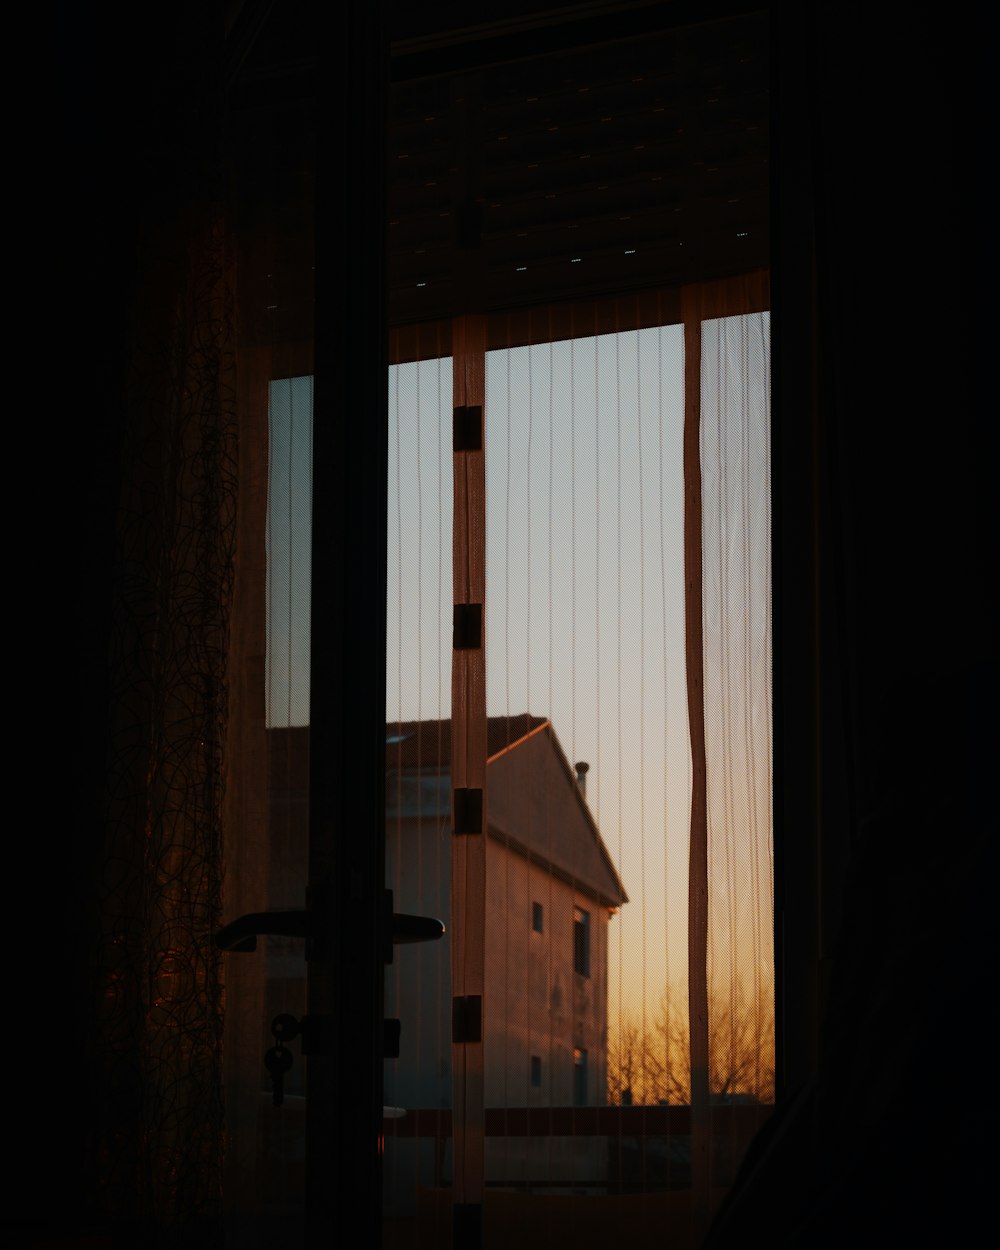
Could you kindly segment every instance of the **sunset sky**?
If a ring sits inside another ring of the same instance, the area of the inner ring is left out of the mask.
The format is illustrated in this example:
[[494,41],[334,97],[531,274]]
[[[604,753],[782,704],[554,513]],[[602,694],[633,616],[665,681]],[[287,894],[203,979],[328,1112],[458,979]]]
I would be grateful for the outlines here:
[[[664,986],[686,977],[689,809],[691,776],[684,661],[682,422],[683,418],[683,328],[677,325],[488,353],[486,378],[487,560],[486,621],[487,713],[549,716],[569,761],[588,761],[587,799],[631,899],[610,924],[609,1013],[614,1020],[622,1003],[636,1014],[654,1013]],[[450,714],[452,485],[451,362],[447,358],[392,367],[389,380],[387,721],[447,718]],[[273,724],[303,724],[308,720],[308,621],[311,380],[295,379],[273,384],[269,543],[270,593],[270,717]],[[770,966],[770,882],[769,805],[722,777],[716,808],[726,807],[726,820],[753,826],[753,866],[745,864],[737,902],[720,896],[714,903],[727,944],[752,942],[758,964]],[[726,719],[726,750],[745,757],[749,749],[738,725],[750,712]],[[713,886],[733,894],[731,853],[713,869]],[[753,717],[770,716],[769,700],[757,676]],[[712,647],[711,610],[706,617],[706,647]],[[723,951],[715,963],[729,969]]]

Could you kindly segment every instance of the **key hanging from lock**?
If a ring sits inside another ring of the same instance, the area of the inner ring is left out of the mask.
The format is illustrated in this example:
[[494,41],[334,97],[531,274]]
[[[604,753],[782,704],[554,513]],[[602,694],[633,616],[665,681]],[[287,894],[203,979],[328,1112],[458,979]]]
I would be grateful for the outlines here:
[[271,1023],[271,1030],[275,1040],[275,1045],[269,1049],[265,1056],[265,1064],[271,1077],[273,1094],[273,1106],[283,1105],[283,1082],[285,1073],[291,1068],[293,1060],[292,1054],[284,1044],[299,1036],[301,1024],[295,1017],[287,1013],[280,1013],[274,1017]]
[[291,1051],[282,1045],[280,1041],[266,1052],[264,1060],[272,1081],[273,1105],[277,1107],[283,1105],[283,1083],[285,1073],[291,1068],[293,1060]]

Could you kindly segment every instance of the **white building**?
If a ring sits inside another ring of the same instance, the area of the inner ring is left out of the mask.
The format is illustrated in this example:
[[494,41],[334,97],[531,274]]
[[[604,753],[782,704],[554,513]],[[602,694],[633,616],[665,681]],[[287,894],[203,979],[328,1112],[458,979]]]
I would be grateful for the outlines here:
[[[507,1108],[599,1106],[606,1102],[608,922],[627,897],[582,791],[585,767],[577,774],[567,761],[549,720],[521,716],[489,719],[486,814],[486,937],[483,1012],[484,1096],[488,1115]],[[408,1110],[450,1108],[452,1103],[449,902],[451,884],[450,723],[425,721],[392,727],[387,735],[386,876],[397,912],[431,915],[443,921],[447,930],[441,942],[397,946],[386,979],[386,1015],[401,1021],[400,1056],[385,1065],[385,1103]],[[488,1186],[591,1188],[606,1182],[607,1144],[597,1136],[527,1137],[488,1135],[484,1146]],[[450,1143],[444,1138],[392,1138],[385,1143],[386,1213],[410,1210],[417,1185],[440,1186],[450,1182]]]

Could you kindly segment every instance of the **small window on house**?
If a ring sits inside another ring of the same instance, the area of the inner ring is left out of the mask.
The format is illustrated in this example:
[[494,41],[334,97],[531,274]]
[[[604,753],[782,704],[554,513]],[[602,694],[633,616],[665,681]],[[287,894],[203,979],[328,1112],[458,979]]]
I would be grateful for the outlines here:
[[538,902],[532,902],[532,927],[535,932],[539,933],[543,933],[543,905]]
[[587,1106],[587,1057],[588,1053],[586,1049],[577,1047],[574,1051],[574,1106]]
[[541,1056],[531,1055],[531,1085],[535,1088],[540,1088],[542,1083],[542,1065]]
[[590,976],[590,913],[578,907],[574,907],[574,968],[577,973],[584,976]]

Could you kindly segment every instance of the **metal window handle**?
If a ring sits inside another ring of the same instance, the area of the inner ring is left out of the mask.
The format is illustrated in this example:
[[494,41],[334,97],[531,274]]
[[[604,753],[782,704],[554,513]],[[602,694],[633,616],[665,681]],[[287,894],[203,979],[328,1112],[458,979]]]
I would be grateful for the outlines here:
[[393,913],[392,922],[392,936],[393,944],[401,944],[437,940],[444,936],[445,926],[441,921],[431,917],[401,913]]
[[245,915],[225,926],[215,934],[215,943],[219,948],[230,951],[251,952],[256,950],[258,936],[267,935],[297,937],[307,937],[309,933],[309,912],[305,909],[290,909],[251,913]]
[[[220,949],[228,951],[251,952],[256,950],[258,936],[268,935],[308,938],[311,933],[309,909],[286,909],[245,914],[216,932],[215,943]],[[387,890],[388,929],[391,935],[391,945],[438,940],[445,932],[445,925],[436,918],[392,912],[392,892]],[[386,962],[391,962],[391,948]]]

